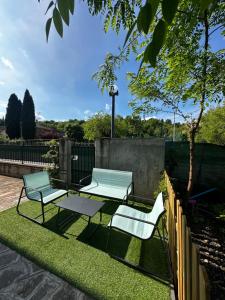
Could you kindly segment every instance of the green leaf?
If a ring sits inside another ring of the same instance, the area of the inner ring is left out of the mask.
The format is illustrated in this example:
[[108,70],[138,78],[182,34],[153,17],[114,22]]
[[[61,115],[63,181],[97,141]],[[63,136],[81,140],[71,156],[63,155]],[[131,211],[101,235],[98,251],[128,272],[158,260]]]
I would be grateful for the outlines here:
[[63,25],[61,16],[57,8],[55,6],[53,13],[53,19],[55,27],[58,33],[62,38],[63,36]]
[[157,24],[154,30],[153,37],[153,41],[154,47],[155,47],[160,50],[162,47],[165,41],[165,39],[167,31],[167,26],[166,22],[161,19]]
[[48,6],[46,11],[45,14],[47,14],[48,10],[54,5],[54,1],[51,1]]
[[137,23],[137,20],[135,20],[135,21],[131,26],[128,31],[125,39],[123,47],[125,47],[126,44],[130,36],[133,31],[133,30]]
[[176,13],[179,1],[180,0],[163,0],[162,5],[162,13],[165,20],[168,24],[171,24],[174,17]]
[[140,33],[142,31],[146,34],[148,33],[150,25],[152,21],[153,17],[152,11],[152,7],[150,3],[147,1],[145,5],[141,8],[137,18],[137,27]]
[[46,23],[46,38],[48,42],[48,40],[49,34],[51,26],[52,20],[52,18],[49,18]]
[[146,47],[144,55],[144,61],[150,63],[152,67],[155,67],[156,65],[156,60],[159,53],[165,41],[165,39],[167,31],[167,26],[165,22],[166,21],[160,20],[159,21],[156,26],[153,34],[153,38],[151,43]]
[[67,25],[69,25],[69,4],[68,0],[58,0],[58,8],[62,18]]
[[74,5],[75,7],[74,2],[76,0],[68,0],[69,8],[69,9],[72,15],[73,13],[74,15]]

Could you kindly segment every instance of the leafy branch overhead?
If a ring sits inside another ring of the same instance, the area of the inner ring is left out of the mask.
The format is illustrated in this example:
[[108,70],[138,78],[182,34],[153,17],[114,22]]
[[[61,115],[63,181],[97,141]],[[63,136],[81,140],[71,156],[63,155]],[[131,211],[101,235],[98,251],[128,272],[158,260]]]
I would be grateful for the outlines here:
[[[68,26],[69,26],[70,20],[70,15],[74,15],[74,10],[75,0],[54,0],[56,1],[51,1],[48,6],[45,13],[46,15],[51,9],[52,11],[52,16],[47,20],[45,29],[47,41],[48,41],[51,25],[54,24],[56,30],[61,37],[63,37],[63,22]],[[39,3],[42,0],[38,0]]]
[[[136,29],[149,41],[148,42],[145,48],[142,62],[149,63],[152,67],[156,66],[157,57],[164,44],[167,34],[168,28],[172,23],[177,12],[184,13],[178,9],[179,5],[179,0],[146,0],[144,4],[142,0],[82,0],[87,3],[89,10],[92,15],[102,14],[105,18],[104,23],[104,28],[106,32],[110,27],[119,33],[122,24],[124,30],[128,31],[125,41],[125,45]],[[46,21],[46,37],[48,41],[51,26],[54,24],[55,29],[62,38],[64,22],[69,27],[70,20],[70,16],[74,14],[74,10],[75,0],[55,0],[49,2],[46,10],[46,14],[51,10],[53,15]],[[201,13],[211,5],[216,0],[192,0],[193,7],[198,6]],[[39,3],[42,0],[38,0]]]

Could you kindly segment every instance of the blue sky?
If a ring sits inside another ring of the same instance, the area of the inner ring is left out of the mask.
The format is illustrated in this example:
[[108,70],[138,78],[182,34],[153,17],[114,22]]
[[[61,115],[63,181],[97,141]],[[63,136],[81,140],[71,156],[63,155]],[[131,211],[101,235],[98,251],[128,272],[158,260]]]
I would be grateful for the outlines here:
[[[62,40],[52,26],[49,42],[46,42],[45,31],[46,16],[44,14],[48,1],[42,0],[40,5],[37,0],[21,0],[17,1],[1,0],[0,9],[0,116],[4,115],[8,99],[11,93],[16,93],[20,99],[23,99],[24,92],[27,87],[33,97],[37,113],[40,119],[46,119],[63,120],[72,118],[85,119],[99,111],[109,112],[111,99],[106,92],[103,96],[95,83],[91,78],[92,75],[102,63],[107,52],[116,53],[118,46],[124,42],[125,32],[118,36],[113,32],[105,34],[103,30],[103,20],[100,16],[94,17],[89,14],[86,4],[81,1],[76,1],[75,13],[71,20],[70,27],[65,27],[64,36]],[[138,65],[132,56],[130,61],[124,64],[120,70],[118,78],[119,95],[116,100],[116,113],[124,116],[132,113],[127,104],[132,97],[127,89],[126,71],[137,71]],[[217,49],[221,45],[222,39],[217,37],[214,45]],[[157,117],[173,117],[170,115],[161,115]]]
[[[53,26],[51,30],[49,42],[46,42],[45,33],[46,16],[43,14],[49,1],[45,1],[40,5],[37,0],[23,0],[17,1],[1,0],[0,11],[0,117],[4,114],[9,95],[15,92],[21,100],[27,87],[34,98],[36,110],[43,118],[48,119],[62,120],[72,118],[86,118],[98,111],[109,111],[111,98],[106,93],[102,95],[97,86],[96,82],[91,79],[92,75],[103,61],[107,52],[116,52],[118,47],[124,40],[124,33],[118,36],[113,32],[105,34],[103,30],[103,18],[99,17],[92,17],[89,13],[85,4],[81,1],[77,2],[75,13],[71,20],[70,27],[65,27],[64,38],[60,39]],[[122,67],[117,85],[120,93],[116,105],[116,111],[123,116],[132,113],[127,104],[131,97],[127,90],[126,72],[136,70],[138,64],[133,59]]]

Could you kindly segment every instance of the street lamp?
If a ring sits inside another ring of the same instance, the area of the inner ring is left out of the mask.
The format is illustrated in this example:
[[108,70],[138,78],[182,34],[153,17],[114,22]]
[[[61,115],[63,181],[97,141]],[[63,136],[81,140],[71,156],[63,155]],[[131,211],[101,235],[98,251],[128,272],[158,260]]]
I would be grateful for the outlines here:
[[112,108],[111,125],[111,138],[114,138],[115,124],[114,125],[115,115],[115,96],[118,96],[119,95],[118,91],[118,87],[115,85],[111,85],[109,89],[109,96],[113,97],[112,98]]

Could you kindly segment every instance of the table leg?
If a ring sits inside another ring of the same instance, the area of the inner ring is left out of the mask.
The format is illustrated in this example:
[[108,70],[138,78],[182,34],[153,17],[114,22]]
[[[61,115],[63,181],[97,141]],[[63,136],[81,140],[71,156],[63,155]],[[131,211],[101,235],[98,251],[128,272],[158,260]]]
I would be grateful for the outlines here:
[[58,207],[58,210],[56,222],[56,226],[58,229],[59,225],[59,219],[60,207]]
[[100,224],[102,221],[102,210],[100,210]]
[[91,217],[89,217],[88,220],[88,225],[90,225]]

